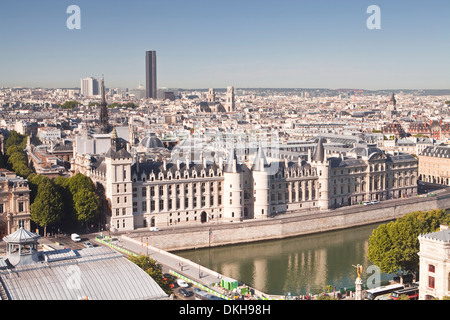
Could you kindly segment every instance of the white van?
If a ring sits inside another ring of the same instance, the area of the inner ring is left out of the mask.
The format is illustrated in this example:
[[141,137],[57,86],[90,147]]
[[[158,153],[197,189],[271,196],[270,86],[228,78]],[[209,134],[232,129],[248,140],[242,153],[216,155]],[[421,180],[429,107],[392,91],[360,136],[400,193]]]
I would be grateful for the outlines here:
[[72,241],[78,242],[82,240],[81,239],[79,235],[75,233],[74,233],[70,235],[72,236],[71,237]]

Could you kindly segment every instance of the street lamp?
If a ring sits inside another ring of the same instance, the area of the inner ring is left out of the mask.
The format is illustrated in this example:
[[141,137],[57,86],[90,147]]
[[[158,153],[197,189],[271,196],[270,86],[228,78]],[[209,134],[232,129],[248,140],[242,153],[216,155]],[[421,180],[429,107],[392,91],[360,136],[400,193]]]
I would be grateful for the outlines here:
[[201,279],[200,266],[200,260],[201,262],[200,258],[198,258],[199,264],[198,262],[199,270],[199,279]]

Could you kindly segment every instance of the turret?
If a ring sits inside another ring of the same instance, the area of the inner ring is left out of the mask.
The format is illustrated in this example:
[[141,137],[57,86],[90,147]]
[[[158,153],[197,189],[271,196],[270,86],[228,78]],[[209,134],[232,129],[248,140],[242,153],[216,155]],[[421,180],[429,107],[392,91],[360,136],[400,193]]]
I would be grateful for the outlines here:
[[322,138],[319,138],[318,144],[315,150],[312,160],[312,166],[316,167],[318,178],[318,192],[315,193],[318,198],[318,205],[320,210],[328,210],[329,208],[328,188],[329,178],[329,163],[326,157],[326,153],[325,151],[324,144],[326,140]]
[[235,150],[231,149],[224,167],[224,219],[230,221],[240,221],[243,216],[243,192],[242,171],[238,162]]
[[252,170],[254,194],[254,219],[265,219],[269,217],[271,212],[270,211],[270,167],[265,156],[261,143],[259,146],[253,162]]

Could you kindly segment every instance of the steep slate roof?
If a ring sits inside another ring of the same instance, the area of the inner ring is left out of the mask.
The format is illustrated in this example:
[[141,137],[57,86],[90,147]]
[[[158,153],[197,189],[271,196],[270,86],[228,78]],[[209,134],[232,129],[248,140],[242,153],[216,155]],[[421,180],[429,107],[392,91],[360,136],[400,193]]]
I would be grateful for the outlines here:
[[321,162],[325,160],[325,154],[324,143],[326,143],[326,139],[322,138],[319,138],[317,146],[314,152],[314,154],[312,158],[313,161]]
[[[177,164],[172,162],[166,162],[166,169],[164,169],[164,165],[162,161],[147,161],[139,164],[138,166],[135,162],[132,166],[132,174],[136,173],[139,176],[144,173],[148,175],[153,172],[157,176],[161,171],[164,175],[170,172],[175,173],[178,169]],[[196,163],[192,163],[187,164],[183,162],[180,164],[180,168],[179,172],[182,174],[187,170],[190,172],[196,171],[198,175],[204,169],[202,164]],[[211,169],[215,171],[220,167],[215,163],[211,163],[207,162],[205,170],[207,172]]]
[[268,163],[262,147],[261,144],[259,146],[253,162],[252,170],[255,171],[264,171],[264,168],[269,167],[269,165]]
[[230,153],[224,168],[224,172],[234,172],[233,165],[234,162],[236,166],[236,172],[240,172],[241,170],[235,150],[233,147],[230,151]]
[[331,157],[333,158],[329,158],[331,167],[333,168],[342,167],[351,167],[362,166],[366,166],[366,162],[360,159],[356,159],[352,158],[348,159],[343,159],[339,157]]
[[122,148],[119,150],[118,151],[114,150],[115,149],[111,147],[105,155],[105,157],[108,157],[114,159],[119,159],[130,158],[132,157],[130,153],[124,148]]

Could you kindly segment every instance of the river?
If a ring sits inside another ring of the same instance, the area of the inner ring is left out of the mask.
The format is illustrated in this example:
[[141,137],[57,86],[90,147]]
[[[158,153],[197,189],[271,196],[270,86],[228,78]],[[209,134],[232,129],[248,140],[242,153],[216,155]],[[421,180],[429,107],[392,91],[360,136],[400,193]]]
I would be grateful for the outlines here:
[[[359,264],[363,266],[363,280],[373,273],[366,274],[366,270],[371,264],[367,257],[369,238],[372,233],[380,224],[374,224],[353,228],[279,240],[275,240],[210,248],[175,252],[176,254],[222,274],[246,284],[268,294],[284,295],[288,293],[295,295],[311,293],[316,294],[324,291],[327,285],[331,285],[337,289],[354,287],[356,276],[356,270],[353,266]],[[391,280],[393,275],[381,274],[381,280]]]

